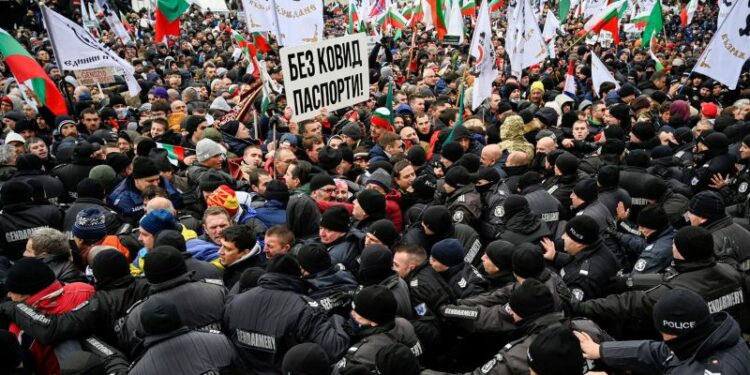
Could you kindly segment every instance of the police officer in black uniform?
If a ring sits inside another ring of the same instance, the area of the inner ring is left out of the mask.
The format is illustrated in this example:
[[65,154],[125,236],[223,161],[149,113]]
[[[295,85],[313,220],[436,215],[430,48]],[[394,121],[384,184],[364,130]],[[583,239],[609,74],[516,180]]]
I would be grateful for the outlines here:
[[531,171],[524,174],[519,178],[518,185],[518,193],[525,197],[532,213],[540,216],[542,221],[546,224],[550,231],[556,238],[561,235],[564,223],[563,218],[570,209],[563,207],[559,200],[553,196],[542,187],[542,177],[536,172]]

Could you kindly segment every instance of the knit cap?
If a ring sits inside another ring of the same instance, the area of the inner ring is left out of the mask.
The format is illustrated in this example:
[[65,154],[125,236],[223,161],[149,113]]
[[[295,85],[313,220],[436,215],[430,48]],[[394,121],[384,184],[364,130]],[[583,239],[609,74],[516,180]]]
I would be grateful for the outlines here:
[[208,207],[222,207],[229,213],[230,217],[234,217],[239,209],[239,203],[234,190],[230,187],[226,185],[221,185],[209,195],[206,201]]
[[440,241],[434,244],[431,250],[431,257],[448,267],[455,266],[464,263],[464,251],[463,247],[459,241],[453,238],[449,238]]
[[106,230],[105,217],[102,211],[97,208],[85,208],[76,214],[76,219],[71,231],[72,231],[73,236],[85,241],[98,240],[104,238],[107,234]]
[[175,230],[178,226],[178,224],[171,212],[165,209],[156,209],[144,215],[140,221],[140,228],[153,235],[157,235],[161,230],[170,229]]
[[41,259],[33,257],[23,257],[15,262],[8,272],[5,281],[5,291],[23,295],[33,295],[41,291],[49,286],[56,281],[54,273]]

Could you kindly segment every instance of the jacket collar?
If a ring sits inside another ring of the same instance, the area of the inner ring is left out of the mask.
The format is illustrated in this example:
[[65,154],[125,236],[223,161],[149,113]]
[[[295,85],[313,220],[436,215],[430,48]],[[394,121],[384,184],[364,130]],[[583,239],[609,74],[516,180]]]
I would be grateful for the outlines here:
[[59,281],[55,281],[45,288],[28,298],[25,303],[33,307],[38,308],[40,307],[43,308],[47,306],[63,293],[63,286]]

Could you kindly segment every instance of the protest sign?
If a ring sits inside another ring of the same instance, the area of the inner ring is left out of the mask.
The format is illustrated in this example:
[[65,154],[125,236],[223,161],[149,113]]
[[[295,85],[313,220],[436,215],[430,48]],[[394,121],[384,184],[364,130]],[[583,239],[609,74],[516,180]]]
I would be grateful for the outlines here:
[[287,103],[293,108],[293,121],[300,121],[317,116],[322,108],[332,111],[366,101],[369,97],[369,72],[367,48],[367,38],[364,32],[310,44],[284,48],[280,51]]
[[98,84],[109,84],[115,82],[114,74],[114,70],[111,68],[106,67],[102,68],[98,68],[82,70],[75,70],[73,71],[77,81],[80,84],[88,86],[96,86],[98,82]]

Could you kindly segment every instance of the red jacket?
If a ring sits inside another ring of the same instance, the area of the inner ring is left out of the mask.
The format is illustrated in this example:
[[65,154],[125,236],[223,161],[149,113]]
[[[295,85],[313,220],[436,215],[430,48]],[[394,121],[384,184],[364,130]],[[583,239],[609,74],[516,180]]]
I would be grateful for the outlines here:
[[[53,314],[58,315],[72,310],[87,300],[94,294],[95,290],[93,286],[83,283],[72,283],[63,286],[59,281],[56,281],[48,287],[28,298],[24,303],[29,305],[47,314]],[[34,340],[29,349],[30,354],[34,361],[35,367],[34,372],[38,374],[54,374],[59,375],[61,371],[57,359],[55,355],[53,346],[44,345]],[[20,342],[23,331],[16,324],[10,324],[10,331],[16,335]]]
[[[391,190],[386,196],[386,217],[391,220],[397,231],[401,232],[403,228],[403,219],[400,206],[401,194],[394,190]],[[334,206],[341,205],[345,207],[351,216],[353,209],[353,204],[340,202],[316,200],[316,203],[321,213]]]

